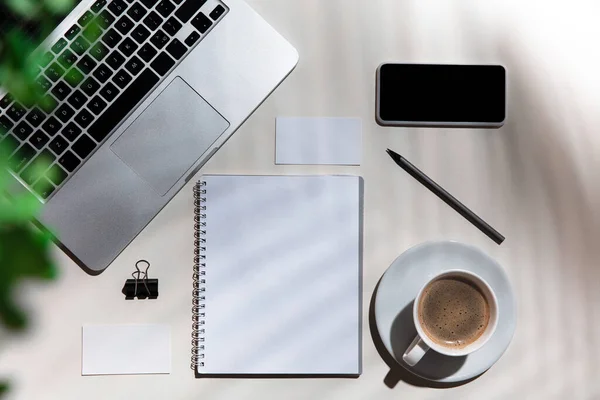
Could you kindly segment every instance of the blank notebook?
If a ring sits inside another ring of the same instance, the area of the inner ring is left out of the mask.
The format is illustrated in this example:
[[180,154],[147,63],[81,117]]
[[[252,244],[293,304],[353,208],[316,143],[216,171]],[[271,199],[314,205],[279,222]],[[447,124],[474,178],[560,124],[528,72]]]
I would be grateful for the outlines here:
[[195,254],[192,363],[198,374],[254,375],[339,375],[358,376],[361,372],[361,325],[362,209],[363,190],[362,178],[351,176],[234,176],[206,175],[195,187]]

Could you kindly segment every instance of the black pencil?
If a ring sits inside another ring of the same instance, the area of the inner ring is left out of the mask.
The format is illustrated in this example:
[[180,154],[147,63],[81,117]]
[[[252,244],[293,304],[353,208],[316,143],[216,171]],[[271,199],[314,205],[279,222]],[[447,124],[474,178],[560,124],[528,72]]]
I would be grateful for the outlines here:
[[427,188],[442,200],[495,242],[500,245],[504,241],[505,237],[497,231],[469,209],[463,204],[412,164],[402,156],[387,148],[387,152],[397,165],[404,169],[410,175]]

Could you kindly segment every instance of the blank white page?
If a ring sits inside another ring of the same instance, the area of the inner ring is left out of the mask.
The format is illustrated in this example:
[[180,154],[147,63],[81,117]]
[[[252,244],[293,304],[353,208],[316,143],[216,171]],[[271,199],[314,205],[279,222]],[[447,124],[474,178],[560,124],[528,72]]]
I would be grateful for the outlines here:
[[362,178],[349,176],[213,176],[203,176],[206,186],[206,300],[205,317],[204,367],[198,367],[198,373],[219,374],[326,374],[357,375],[361,374],[361,298]]
[[171,372],[171,340],[170,325],[149,324],[147,325],[92,325],[84,326],[82,332],[82,375],[133,374],[155,374]]

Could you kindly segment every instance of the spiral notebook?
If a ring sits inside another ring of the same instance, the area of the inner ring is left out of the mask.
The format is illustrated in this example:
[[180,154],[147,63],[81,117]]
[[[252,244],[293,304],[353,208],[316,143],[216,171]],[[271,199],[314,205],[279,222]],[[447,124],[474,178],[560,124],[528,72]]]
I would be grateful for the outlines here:
[[215,375],[273,375],[358,376],[361,372],[362,217],[363,189],[362,178],[353,176],[240,176],[206,175],[194,187],[195,209],[195,255],[192,347],[192,366],[198,376]]

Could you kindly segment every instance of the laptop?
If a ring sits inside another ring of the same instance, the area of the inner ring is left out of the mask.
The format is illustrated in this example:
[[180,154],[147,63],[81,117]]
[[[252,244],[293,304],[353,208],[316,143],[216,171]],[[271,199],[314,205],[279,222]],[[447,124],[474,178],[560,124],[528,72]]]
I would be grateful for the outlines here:
[[[45,94],[38,106],[27,107],[14,100],[10,94],[0,92],[0,146],[10,149],[9,167],[13,181],[8,194],[30,191],[45,204],[38,222],[55,234],[58,246],[89,274],[99,274],[109,265],[286,77],[298,62],[298,53],[292,46],[242,0],[82,0],[42,44],[46,50],[36,83]],[[35,163],[44,168],[32,168]]]

